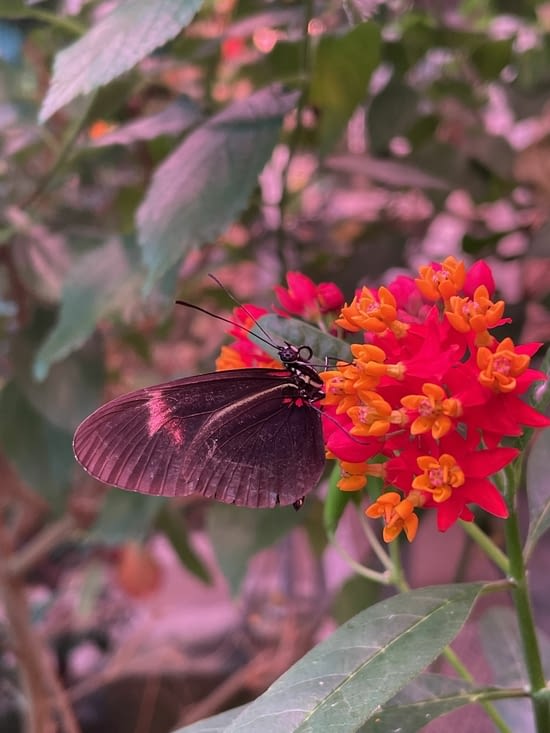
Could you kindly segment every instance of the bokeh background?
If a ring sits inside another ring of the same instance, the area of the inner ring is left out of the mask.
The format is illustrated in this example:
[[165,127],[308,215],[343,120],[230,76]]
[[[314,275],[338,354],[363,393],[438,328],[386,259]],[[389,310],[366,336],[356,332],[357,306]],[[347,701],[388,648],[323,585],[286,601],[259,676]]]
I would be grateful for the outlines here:
[[[287,2],[283,0],[158,0],[44,0],[0,0],[0,594],[0,729],[23,731],[21,712],[29,695],[53,699],[67,732],[162,733],[255,697],[307,650],[340,623],[387,593],[355,574],[346,556],[377,567],[356,514],[348,510],[337,533],[341,552],[328,544],[321,518],[324,483],[298,514],[288,510],[258,512],[211,504],[195,497],[167,501],[110,490],[87,477],[73,459],[71,441],[76,424],[106,399],[143,386],[212,369],[226,332],[223,322],[173,304],[179,297],[227,317],[234,304],[206,275],[213,272],[238,300],[272,308],[274,286],[296,269],[319,281],[335,281],[350,301],[358,285],[377,286],[434,258],[487,259],[513,322],[508,333],[518,340],[550,341],[550,3],[525,0]],[[418,540],[403,552],[412,586],[494,576],[494,571],[457,529],[440,536],[427,520]],[[550,606],[546,578],[550,549],[543,541],[533,558],[531,576],[538,623],[550,634]],[[481,656],[474,623],[458,641],[480,679],[490,681],[495,671]],[[462,730],[493,730],[478,710],[460,712]],[[504,611],[492,624],[506,637],[511,623]],[[500,529],[483,518],[496,540]]]

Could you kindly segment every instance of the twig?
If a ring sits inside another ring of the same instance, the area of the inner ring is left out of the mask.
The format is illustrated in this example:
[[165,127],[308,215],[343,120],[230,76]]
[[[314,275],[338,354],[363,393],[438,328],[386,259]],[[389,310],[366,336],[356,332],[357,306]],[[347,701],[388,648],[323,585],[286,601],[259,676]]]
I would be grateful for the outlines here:
[[22,576],[61,542],[66,539],[75,531],[77,527],[73,517],[69,515],[65,515],[59,520],[45,527],[33,538],[29,541],[15,553],[10,556],[6,563],[8,571],[15,576]]
[[8,560],[12,550],[6,528],[0,519],[0,592],[3,598],[6,617],[19,661],[19,678],[24,697],[27,703],[25,711],[25,733],[45,733],[53,728],[53,721],[45,683],[46,675],[41,655],[38,651],[40,644],[30,622],[24,586],[19,577],[13,575],[8,568]]
[[58,715],[64,733],[81,733],[66,693],[52,665],[47,662],[47,653],[41,640],[32,627],[23,579],[23,574],[74,528],[74,521],[69,516],[41,531],[31,544],[15,553],[7,529],[0,516],[0,592],[4,600],[6,617],[19,661],[19,675],[21,687],[27,704],[25,726],[26,733],[45,733],[56,730],[54,707]]

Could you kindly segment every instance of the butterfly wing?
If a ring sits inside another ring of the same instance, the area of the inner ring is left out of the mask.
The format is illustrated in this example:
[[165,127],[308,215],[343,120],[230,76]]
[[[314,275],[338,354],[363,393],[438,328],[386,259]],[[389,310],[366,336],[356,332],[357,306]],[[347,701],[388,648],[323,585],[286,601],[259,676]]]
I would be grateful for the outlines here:
[[142,493],[169,496],[197,493],[227,503],[255,507],[271,507],[277,504],[291,504],[313,489],[320,477],[325,463],[320,414],[309,405],[293,399],[297,390],[286,370],[244,369],[202,375],[143,389],[118,398],[98,409],[81,424],[75,433],[74,449],[77,459],[90,474],[105,483]]

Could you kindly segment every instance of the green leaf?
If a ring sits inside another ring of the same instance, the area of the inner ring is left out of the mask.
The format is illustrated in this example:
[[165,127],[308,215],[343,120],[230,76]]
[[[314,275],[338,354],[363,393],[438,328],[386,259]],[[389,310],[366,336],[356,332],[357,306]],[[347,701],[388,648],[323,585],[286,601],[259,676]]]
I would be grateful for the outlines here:
[[330,731],[334,733],[354,733],[371,718],[378,716],[381,707],[437,657],[460,630],[484,584],[473,583],[430,587],[401,594],[370,607],[356,616],[307,654],[225,728],[226,733],[257,733],[259,727],[266,731],[292,731],[296,733],[313,733],[317,731]]
[[81,94],[86,94],[103,85],[130,69],[152,51],[177,35],[192,19],[201,4],[201,0],[126,0],[118,5],[76,42],[57,54],[54,62],[53,77],[40,113],[40,121],[45,121],[60,108]]
[[341,625],[360,612],[379,601],[383,592],[381,585],[359,574],[354,574],[345,582],[335,597],[331,604],[330,611],[330,615]]
[[309,102],[320,111],[320,145],[322,154],[328,152],[338,140],[356,107],[366,98],[367,86],[372,73],[380,62],[380,32],[376,23],[366,22],[360,24],[343,36],[333,36],[326,34],[322,36],[317,49],[313,66]]
[[509,38],[498,40],[489,40],[485,41],[472,51],[470,55],[470,60],[484,79],[489,80],[496,79],[504,68],[511,63],[513,50],[514,39]]
[[390,82],[372,101],[369,107],[367,120],[369,135],[372,151],[376,154],[385,153],[392,138],[405,134],[412,125],[417,116],[417,107],[420,96],[411,87],[399,80]]
[[109,545],[117,545],[130,540],[142,541],[147,537],[159,513],[163,508],[166,500],[159,497],[153,497],[117,489],[113,489],[107,494],[100,513],[96,521],[87,536],[88,541],[103,543]]
[[197,722],[173,732],[175,733],[223,733],[233,721],[248,705],[242,705],[219,714]]
[[138,252],[132,245],[124,246],[119,239],[113,239],[107,243],[83,255],[68,274],[63,290],[59,321],[39,349],[34,363],[34,377],[42,381],[47,375],[52,364],[64,358],[84,343],[93,332],[98,321],[102,318],[124,307],[138,299],[143,278],[137,262]]
[[382,733],[382,731],[396,731],[400,730],[404,733],[415,733],[423,729],[428,722],[459,707],[479,701],[479,692],[475,690],[464,680],[446,677],[442,675],[425,673],[421,675],[402,690],[379,711],[376,716],[359,729],[358,733]]
[[195,551],[189,541],[187,530],[180,512],[166,504],[161,509],[158,515],[156,525],[159,530],[163,532],[171,544],[178,556],[183,566],[199,579],[206,583],[212,583],[211,575],[209,571]]
[[74,468],[74,460],[72,452],[72,433],[59,429],[33,408],[23,394],[19,386],[13,381],[6,385],[0,393],[0,444],[7,458],[13,463],[22,479],[33,489],[48,502],[55,513],[61,513],[70,486]]
[[208,534],[212,542],[218,562],[233,595],[238,592],[241,582],[245,575],[249,561],[256,552],[270,546],[304,521],[308,506],[311,502],[309,497],[304,507],[298,512],[291,507],[279,507],[272,509],[250,509],[215,503],[209,509],[207,519]]
[[282,94],[275,86],[257,92],[248,98],[234,103],[193,132],[185,140],[156,170],[150,187],[137,215],[140,243],[143,248],[143,259],[149,271],[148,288],[192,248],[218,236],[246,206],[259,174],[268,160],[279,136],[283,117],[295,104],[297,94]]
[[550,527],[550,477],[549,466],[550,444],[550,428],[537,432],[527,461],[526,474],[526,483],[530,523],[524,551],[526,558],[530,556],[540,538]]
[[51,327],[51,318],[44,311],[36,310],[33,322],[25,331],[18,334],[13,340],[11,354],[14,366],[15,379],[20,389],[32,406],[48,420],[63,430],[72,431],[91,412],[95,409],[101,400],[105,379],[105,374],[102,345],[99,338],[84,349],[53,365],[45,381],[38,383],[32,374],[32,365],[36,344],[43,340],[44,335]]
[[[283,344],[287,341],[295,346],[309,346],[313,354],[313,361],[317,364],[321,362],[327,357],[349,361],[352,357],[349,345],[341,340],[322,331],[316,327],[297,319],[280,317],[275,315],[267,315],[262,317],[257,321],[276,343]],[[266,338],[257,325],[251,330],[255,333],[250,335],[250,339],[275,358],[279,357],[277,349],[266,344],[253,334]]]
[[89,143],[90,147],[102,147],[114,145],[127,146],[134,142],[142,140],[151,140],[162,135],[177,135],[198,122],[202,118],[198,108],[189,98],[183,96],[174,102],[166,106],[162,111],[119,126],[111,132],[106,133],[97,139]]

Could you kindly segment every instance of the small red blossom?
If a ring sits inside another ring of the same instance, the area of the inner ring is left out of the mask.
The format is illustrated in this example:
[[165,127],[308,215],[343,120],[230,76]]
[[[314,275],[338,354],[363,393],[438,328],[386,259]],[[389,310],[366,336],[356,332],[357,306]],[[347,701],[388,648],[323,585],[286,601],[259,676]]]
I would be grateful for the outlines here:
[[317,285],[308,277],[299,272],[288,272],[287,277],[288,290],[278,285],[274,289],[280,304],[288,313],[300,316],[308,320],[316,321],[323,314],[333,311],[338,311],[344,303],[344,297],[340,289],[333,283],[321,283]]

